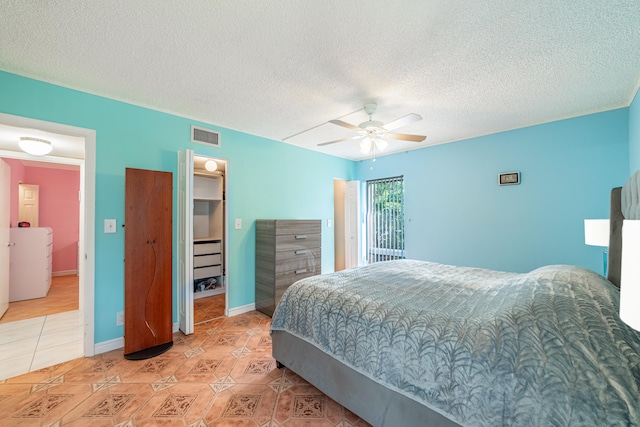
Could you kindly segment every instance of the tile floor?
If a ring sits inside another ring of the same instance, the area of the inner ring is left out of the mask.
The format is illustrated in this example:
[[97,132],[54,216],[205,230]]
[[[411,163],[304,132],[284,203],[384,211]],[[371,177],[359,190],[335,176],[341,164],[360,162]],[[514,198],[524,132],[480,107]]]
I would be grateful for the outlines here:
[[221,318],[196,326],[194,335],[184,336],[179,332],[174,335],[174,345],[168,352],[151,359],[135,361],[124,360],[122,349],[86,358],[81,358],[37,371],[0,381],[0,426],[236,426],[278,427],[295,426],[329,426],[333,427],[368,426],[364,421],[329,398],[288,369],[277,369],[271,355],[270,318],[257,311],[227,318]]
[[68,360],[80,357],[84,354],[82,326],[83,318],[79,310],[20,320],[8,323],[0,324],[0,380],[27,372],[30,372]]
[[194,325],[201,324],[224,316],[225,306],[225,294],[220,294],[203,298],[194,299]]

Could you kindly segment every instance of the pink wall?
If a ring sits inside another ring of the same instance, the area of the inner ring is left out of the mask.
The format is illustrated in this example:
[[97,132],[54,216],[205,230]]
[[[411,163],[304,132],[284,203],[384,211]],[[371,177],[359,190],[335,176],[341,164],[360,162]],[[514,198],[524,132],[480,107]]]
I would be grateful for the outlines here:
[[79,203],[80,175],[79,170],[72,170],[25,166],[18,160],[4,159],[11,167],[11,208],[10,218],[12,227],[17,226],[18,216],[18,183],[39,184],[39,226],[53,228],[53,249],[52,268],[54,272],[77,271],[77,264],[79,233]]

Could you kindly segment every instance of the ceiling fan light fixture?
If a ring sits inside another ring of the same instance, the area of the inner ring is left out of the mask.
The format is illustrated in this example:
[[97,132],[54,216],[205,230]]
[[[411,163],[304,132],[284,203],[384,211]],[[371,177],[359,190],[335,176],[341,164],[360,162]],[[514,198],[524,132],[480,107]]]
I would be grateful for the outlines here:
[[384,151],[387,147],[388,146],[388,142],[382,138],[376,138],[375,142],[376,146],[376,147],[380,152]]
[[49,154],[52,150],[52,145],[50,141],[42,139],[30,137],[20,137],[18,144],[22,150],[29,154],[39,156],[45,155]]
[[360,146],[360,151],[364,154],[369,154],[371,150],[372,146],[372,139],[368,136],[361,141]]

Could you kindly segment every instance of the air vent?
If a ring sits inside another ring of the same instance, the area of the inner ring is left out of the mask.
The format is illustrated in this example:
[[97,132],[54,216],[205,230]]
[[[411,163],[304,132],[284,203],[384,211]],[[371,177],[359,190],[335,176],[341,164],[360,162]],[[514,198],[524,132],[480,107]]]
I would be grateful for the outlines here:
[[212,146],[219,147],[221,146],[220,137],[219,133],[206,129],[192,126],[191,139],[192,142],[207,144]]

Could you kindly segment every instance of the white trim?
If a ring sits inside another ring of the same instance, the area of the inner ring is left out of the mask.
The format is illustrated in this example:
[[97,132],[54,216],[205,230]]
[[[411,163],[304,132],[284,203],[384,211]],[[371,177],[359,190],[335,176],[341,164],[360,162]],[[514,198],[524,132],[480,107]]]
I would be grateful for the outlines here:
[[84,159],[70,158],[51,156],[32,156],[18,151],[0,150],[0,156],[4,157],[74,165],[80,165],[80,216],[79,253],[84,255],[84,262],[79,263],[79,308],[84,314],[84,346],[84,356],[93,356],[95,351],[94,336],[94,326],[95,246],[95,186],[96,164],[96,134],[95,130],[8,114],[0,113],[0,123],[15,127],[39,129],[43,131],[79,137],[84,137]]
[[105,353],[110,351],[119,349],[124,347],[124,337],[121,337],[95,344],[94,349],[94,354],[98,354]]
[[[119,349],[124,347],[124,337],[119,337],[114,339],[108,340],[100,343],[96,343],[94,349],[94,354],[99,354]],[[172,329],[173,333],[179,332],[179,323],[172,323]]]
[[78,270],[66,270],[62,271],[52,272],[52,277],[66,276],[71,275],[78,275]]
[[[102,343],[96,343],[94,347],[94,354],[99,354],[119,349],[124,347],[124,337],[120,337],[113,339],[101,342]],[[173,334],[179,331],[179,323],[174,323],[172,327]]]
[[229,317],[253,311],[255,311],[255,303],[251,303],[246,305],[237,307],[230,309],[226,309],[225,311],[225,315]]

